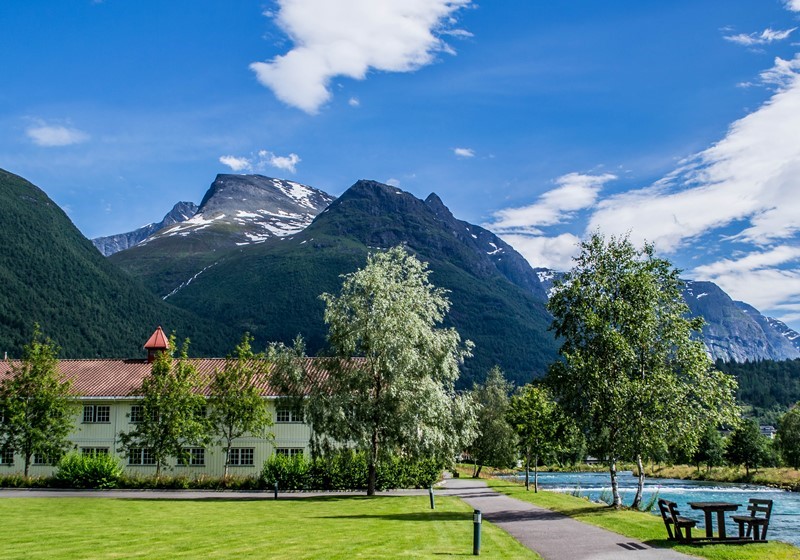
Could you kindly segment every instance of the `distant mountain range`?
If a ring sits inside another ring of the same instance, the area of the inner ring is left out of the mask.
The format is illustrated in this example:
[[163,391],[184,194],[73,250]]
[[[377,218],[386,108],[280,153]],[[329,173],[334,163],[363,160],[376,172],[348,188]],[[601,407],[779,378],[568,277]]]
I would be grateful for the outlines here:
[[[556,342],[548,329],[547,294],[560,272],[533,267],[509,245],[486,229],[457,219],[435,193],[421,200],[397,188],[372,181],[358,181],[338,198],[298,183],[254,175],[218,175],[199,205],[180,203],[164,218],[163,226],[140,239],[144,229],[94,242],[112,256],[104,258],[44,193],[20,177],[0,171],[0,241],[5,249],[0,255],[0,349],[17,356],[35,321],[64,348],[63,357],[138,357],[144,337],[158,324],[192,339],[194,355],[228,354],[243,331],[250,331],[262,345],[270,341],[288,342],[301,333],[312,355],[326,347],[321,293],[339,291],[341,276],[364,265],[367,253],[401,244],[430,264],[432,283],[448,290],[452,305],[446,323],[476,343],[475,355],[465,363],[461,386],[480,380],[493,365],[501,366],[513,382],[524,383],[543,374],[556,355]],[[778,321],[763,316],[750,306],[732,300],[713,283],[689,281],[684,294],[692,312],[704,316],[708,324],[702,334],[712,356],[726,360],[786,359],[800,356],[800,335]],[[125,243],[135,245],[117,252]]]
[[[203,228],[175,225],[149,238],[143,246],[114,256],[111,260],[143,279],[154,291],[176,305],[259,332],[270,339],[288,340],[299,331],[305,335],[313,352],[324,345],[324,326],[321,322],[322,306],[316,298],[317,294],[338,289],[338,276],[360,266],[367,251],[404,243],[432,265],[434,280],[451,290],[453,299],[452,322],[467,337],[479,342],[473,369],[486,367],[491,360],[510,370],[512,379],[538,375],[554,356],[554,343],[547,329],[549,319],[543,307],[553,283],[562,273],[543,268],[535,269],[512,247],[484,228],[456,219],[436,193],[422,201],[398,189],[372,181],[359,181],[332,204],[333,197],[319,195],[312,211],[321,214],[304,228],[298,223],[296,228],[272,226],[276,232],[292,232],[279,242],[245,234],[251,226],[245,221],[227,224],[227,239],[236,239],[237,252],[221,252],[222,241],[211,243],[212,234]],[[703,336],[712,357],[727,360],[789,359],[800,356],[800,336],[781,322],[765,317],[748,305],[734,301],[713,283],[687,281],[684,293],[692,313],[707,318]],[[225,216],[255,216],[267,208],[254,193],[219,189],[219,185],[247,185],[269,191],[271,204],[280,204],[288,189],[275,189],[278,180],[259,176],[220,175],[207,193],[195,221],[206,224],[202,209],[221,206],[217,199],[225,192]],[[254,313],[259,304],[244,303],[241,294],[271,293],[273,307]],[[486,282],[492,282],[515,295],[496,290],[494,299],[485,293]],[[479,325],[489,317],[494,319],[491,333],[481,332]],[[192,254],[180,264],[168,256]],[[527,303],[520,308],[513,300],[516,296]],[[309,282],[297,283],[296,276],[303,275]],[[523,344],[533,350],[532,356],[518,345]],[[267,317],[274,318],[268,326],[263,324]],[[250,248],[255,243],[263,244],[262,248]],[[181,240],[166,240],[180,234]]]
[[96,238],[91,241],[104,256],[109,256],[115,253],[132,247],[144,241],[164,228],[170,225],[183,222],[191,218],[197,213],[198,207],[192,202],[178,202],[164,217],[160,222],[148,224],[131,232]]

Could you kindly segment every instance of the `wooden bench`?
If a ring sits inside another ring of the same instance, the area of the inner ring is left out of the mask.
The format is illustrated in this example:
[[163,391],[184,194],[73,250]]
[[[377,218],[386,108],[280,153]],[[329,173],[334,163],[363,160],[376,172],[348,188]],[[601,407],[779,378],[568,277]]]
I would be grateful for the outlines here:
[[[732,516],[732,520],[738,524],[739,530],[739,538],[750,538],[752,533],[753,541],[766,542],[766,536],[773,504],[773,500],[761,499],[750,499],[747,509],[750,511],[750,515],[738,515]],[[760,517],[758,514],[764,514]]]
[[[695,520],[680,516],[676,503],[663,499],[659,499],[658,502],[659,509],[667,530],[669,540],[674,540],[686,542],[693,541],[691,532],[697,523]],[[685,529],[685,538],[683,531]]]

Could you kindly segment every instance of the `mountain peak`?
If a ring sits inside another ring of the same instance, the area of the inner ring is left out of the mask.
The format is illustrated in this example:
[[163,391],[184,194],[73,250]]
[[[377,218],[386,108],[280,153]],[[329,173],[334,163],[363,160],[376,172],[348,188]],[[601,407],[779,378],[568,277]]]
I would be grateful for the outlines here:
[[455,218],[451,212],[436,193],[431,193],[424,201],[430,210],[441,220],[449,220]]

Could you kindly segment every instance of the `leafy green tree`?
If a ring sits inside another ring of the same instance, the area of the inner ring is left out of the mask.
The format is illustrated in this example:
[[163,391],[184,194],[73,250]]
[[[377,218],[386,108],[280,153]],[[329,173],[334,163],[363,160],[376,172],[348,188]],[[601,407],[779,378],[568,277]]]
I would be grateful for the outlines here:
[[74,428],[76,409],[71,398],[71,382],[61,378],[57,372],[59,348],[51,341],[43,337],[36,323],[31,341],[23,347],[22,359],[17,363],[11,363],[11,375],[0,381],[0,447],[4,452],[12,449],[24,458],[24,477],[29,477],[29,468],[34,454],[52,458],[58,458],[71,446],[68,437]]
[[556,451],[559,446],[559,436],[564,433],[565,422],[558,405],[551,397],[546,388],[528,384],[518,391],[511,399],[506,418],[518,437],[519,445],[525,459],[525,486],[528,491],[530,484],[529,476],[531,464],[534,468],[534,491],[538,493],[538,463],[540,457]]
[[800,468],[800,402],[780,418],[778,427],[777,436],[778,445],[780,449],[782,457],[785,463],[796,469]]
[[652,244],[637,250],[627,237],[606,239],[597,233],[583,243],[574,267],[558,285],[548,305],[554,319],[552,327],[561,343],[559,352],[564,359],[550,366],[549,379],[559,401],[569,416],[575,418],[587,438],[590,453],[606,460],[609,467],[614,507],[621,507],[616,468],[619,459],[632,459],[638,463],[639,482],[632,506],[639,507],[644,485],[643,459],[663,454],[669,443],[683,447],[691,454],[696,447],[704,425],[735,421],[735,379],[712,368],[702,343],[692,336],[702,325],[701,319],[689,319],[687,306],[682,297],[679,273],[667,260],[656,258]]
[[[132,431],[120,433],[121,451],[129,457],[137,450],[149,450],[155,461],[156,477],[160,476],[162,469],[168,466],[168,458],[175,457],[188,464],[190,457],[185,447],[208,444],[208,420],[203,414],[207,399],[199,392],[200,382],[195,366],[188,359],[188,340],[186,340],[176,358],[167,351],[158,353],[152,365],[151,373],[143,380],[140,388],[132,394],[141,397],[142,414],[140,420]],[[175,348],[174,336],[170,336],[169,348]]]
[[725,458],[725,443],[720,433],[714,425],[708,424],[704,430],[692,459],[699,471],[701,462],[706,464],[706,471],[713,467],[723,465]]
[[726,457],[731,464],[744,466],[746,470],[746,475],[749,476],[751,469],[756,469],[764,464],[767,459],[767,440],[760,432],[759,424],[750,418],[742,421],[732,433],[729,437],[727,442]]
[[269,364],[263,355],[257,355],[253,352],[251,344],[253,339],[249,333],[245,333],[241,342],[237,345],[234,356],[227,358],[222,370],[216,372],[210,386],[208,419],[212,436],[223,449],[225,454],[224,477],[228,476],[230,461],[230,450],[235,439],[250,434],[266,438],[268,429],[272,424],[272,418],[258,385],[259,381],[266,380]]
[[478,477],[483,466],[506,467],[513,465],[517,455],[517,446],[516,435],[513,429],[506,419],[506,413],[509,406],[509,396],[512,386],[505,378],[501,369],[496,366],[489,373],[484,384],[474,386],[471,395],[478,408],[477,413],[477,423],[479,434],[469,447],[470,453],[475,462],[474,477]]
[[333,355],[327,364],[327,375],[322,378],[302,372],[292,385],[308,393],[305,410],[315,436],[325,444],[332,442],[342,446],[351,446],[366,452],[368,465],[367,494],[373,495],[376,488],[376,469],[382,459],[396,452],[412,458],[427,457],[449,461],[475,437],[476,425],[471,398],[455,394],[454,385],[459,375],[459,365],[469,351],[470,343],[462,344],[455,329],[438,328],[450,306],[443,290],[436,288],[429,282],[427,266],[399,247],[368,256],[366,267],[345,276],[339,296],[324,293],[321,297],[326,305],[324,317],[329,328],[328,339]]

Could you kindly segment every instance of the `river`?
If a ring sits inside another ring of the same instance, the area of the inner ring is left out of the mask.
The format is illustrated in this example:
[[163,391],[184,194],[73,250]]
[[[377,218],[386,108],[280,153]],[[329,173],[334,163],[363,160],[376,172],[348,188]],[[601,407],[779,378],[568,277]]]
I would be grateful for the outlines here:
[[[690,509],[686,502],[701,501],[722,501],[743,504],[735,514],[747,514],[746,505],[749,498],[772,499],[774,503],[767,536],[768,540],[784,541],[800,547],[800,493],[779,490],[763,486],[753,485],[671,479],[647,478],[642,502],[647,504],[654,494],[677,503],[682,516],[696,519],[701,526],[705,526],[702,512]],[[598,502],[602,494],[610,497],[610,480],[608,472],[564,472],[560,473],[539,473],[539,486],[543,489],[566,493],[576,493]],[[618,475],[623,503],[629,506],[635,494],[637,479],[630,471],[621,471]],[[727,514],[726,528],[729,535],[738,535],[738,529]],[[659,515],[657,504],[651,512],[655,515]],[[516,478],[524,478],[523,473]]]

